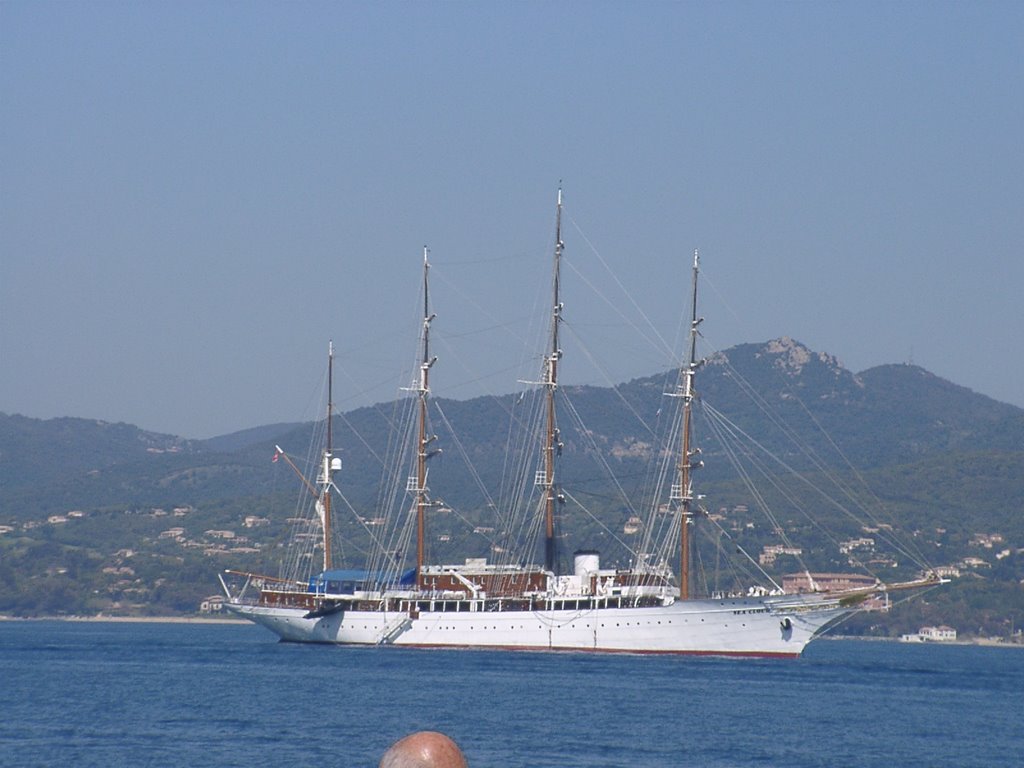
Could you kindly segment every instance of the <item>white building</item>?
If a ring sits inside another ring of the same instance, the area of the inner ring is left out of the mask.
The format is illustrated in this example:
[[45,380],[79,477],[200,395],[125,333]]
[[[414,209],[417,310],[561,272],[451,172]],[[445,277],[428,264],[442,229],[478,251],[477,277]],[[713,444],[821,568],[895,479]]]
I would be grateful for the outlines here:
[[954,641],[958,638],[956,630],[948,626],[943,625],[936,627],[923,627],[919,630],[919,634],[926,640],[937,641]]
[[915,634],[903,634],[900,639],[903,642],[954,642],[957,638],[957,631],[949,626],[942,625],[937,627],[923,627]]

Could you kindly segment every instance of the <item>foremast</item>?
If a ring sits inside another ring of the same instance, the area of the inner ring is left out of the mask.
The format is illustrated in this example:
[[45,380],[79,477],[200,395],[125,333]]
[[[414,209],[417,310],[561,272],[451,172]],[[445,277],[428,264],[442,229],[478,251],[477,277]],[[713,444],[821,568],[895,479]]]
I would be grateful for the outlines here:
[[430,326],[435,316],[430,312],[429,291],[429,275],[428,248],[424,245],[423,254],[423,298],[422,355],[419,372],[419,380],[415,389],[418,399],[419,419],[416,464],[416,475],[409,484],[415,495],[416,523],[416,584],[418,589],[423,589],[423,573],[425,558],[425,523],[426,509],[430,505],[427,494],[427,462],[437,451],[430,451],[429,446],[437,437],[427,435],[427,403],[429,392],[429,371],[438,358],[430,356]]
[[699,459],[700,449],[692,447],[692,408],[696,393],[694,382],[697,369],[704,363],[696,358],[696,344],[699,325],[703,320],[697,316],[697,288],[699,269],[699,254],[695,249],[692,272],[691,320],[690,324],[688,360],[681,369],[680,396],[683,400],[683,420],[679,463],[677,467],[679,482],[672,494],[673,500],[678,501],[680,522],[680,550],[679,583],[680,599],[688,599],[690,595],[690,583],[692,543],[690,533],[694,518],[692,472],[704,464]]
[[332,549],[331,489],[333,485],[332,473],[341,469],[341,460],[333,457],[332,423],[333,419],[333,341],[329,341],[326,425],[326,444],[322,459],[322,464],[318,480],[321,489],[317,503],[323,535],[323,571],[331,570],[333,564]]

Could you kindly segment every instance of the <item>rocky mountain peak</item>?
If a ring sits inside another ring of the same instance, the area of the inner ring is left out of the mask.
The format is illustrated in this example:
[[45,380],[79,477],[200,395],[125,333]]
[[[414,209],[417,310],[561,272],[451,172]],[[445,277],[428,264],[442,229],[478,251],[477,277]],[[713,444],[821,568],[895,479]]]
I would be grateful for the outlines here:
[[784,336],[759,344],[742,344],[710,356],[706,361],[708,365],[723,365],[727,363],[735,364],[741,361],[768,361],[773,368],[789,375],[798,376],[809,366],[822,366],[838,374],[846,371],[841,361],[833,355],[823,352],[815,352],[800,342],[788,336]]
[[842,363],[834,356],[824,352],[815,352],[799,342],[787,336],[783,336],[769,341],[762,347],[761,351],[755,354],[756,358],[768,357],[772,358],[772,366],[791,375],[799,375],[807,365],[815,361],[822,364],[828,368],[837,371],[844,370]]

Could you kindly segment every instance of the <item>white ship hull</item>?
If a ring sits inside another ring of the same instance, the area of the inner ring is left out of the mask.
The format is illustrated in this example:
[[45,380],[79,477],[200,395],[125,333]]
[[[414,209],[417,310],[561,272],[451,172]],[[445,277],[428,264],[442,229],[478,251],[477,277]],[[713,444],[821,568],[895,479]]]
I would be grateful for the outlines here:
[[624,608],[594,608],[579,610],[468,611],[424,611],[412,616],[407,612],[348,610],[309,619],[305,609],[229,603],[225,606],[236,614],[265,627],[285,641],[341,644],[541,650],[796,657],[826,624],[849,612],[835,600],[811,595],[779,598],[748,598],[677,601],[667,605]]

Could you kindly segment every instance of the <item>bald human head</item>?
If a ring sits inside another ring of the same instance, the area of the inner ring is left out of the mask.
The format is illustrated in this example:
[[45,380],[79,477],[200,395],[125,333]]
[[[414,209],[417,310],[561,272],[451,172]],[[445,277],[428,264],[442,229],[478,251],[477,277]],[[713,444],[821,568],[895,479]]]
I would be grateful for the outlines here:
[[404,737],[389,748],[380,761],[379,768],[469,768],[462,752],[452,739],[438,732],[422,731]]

